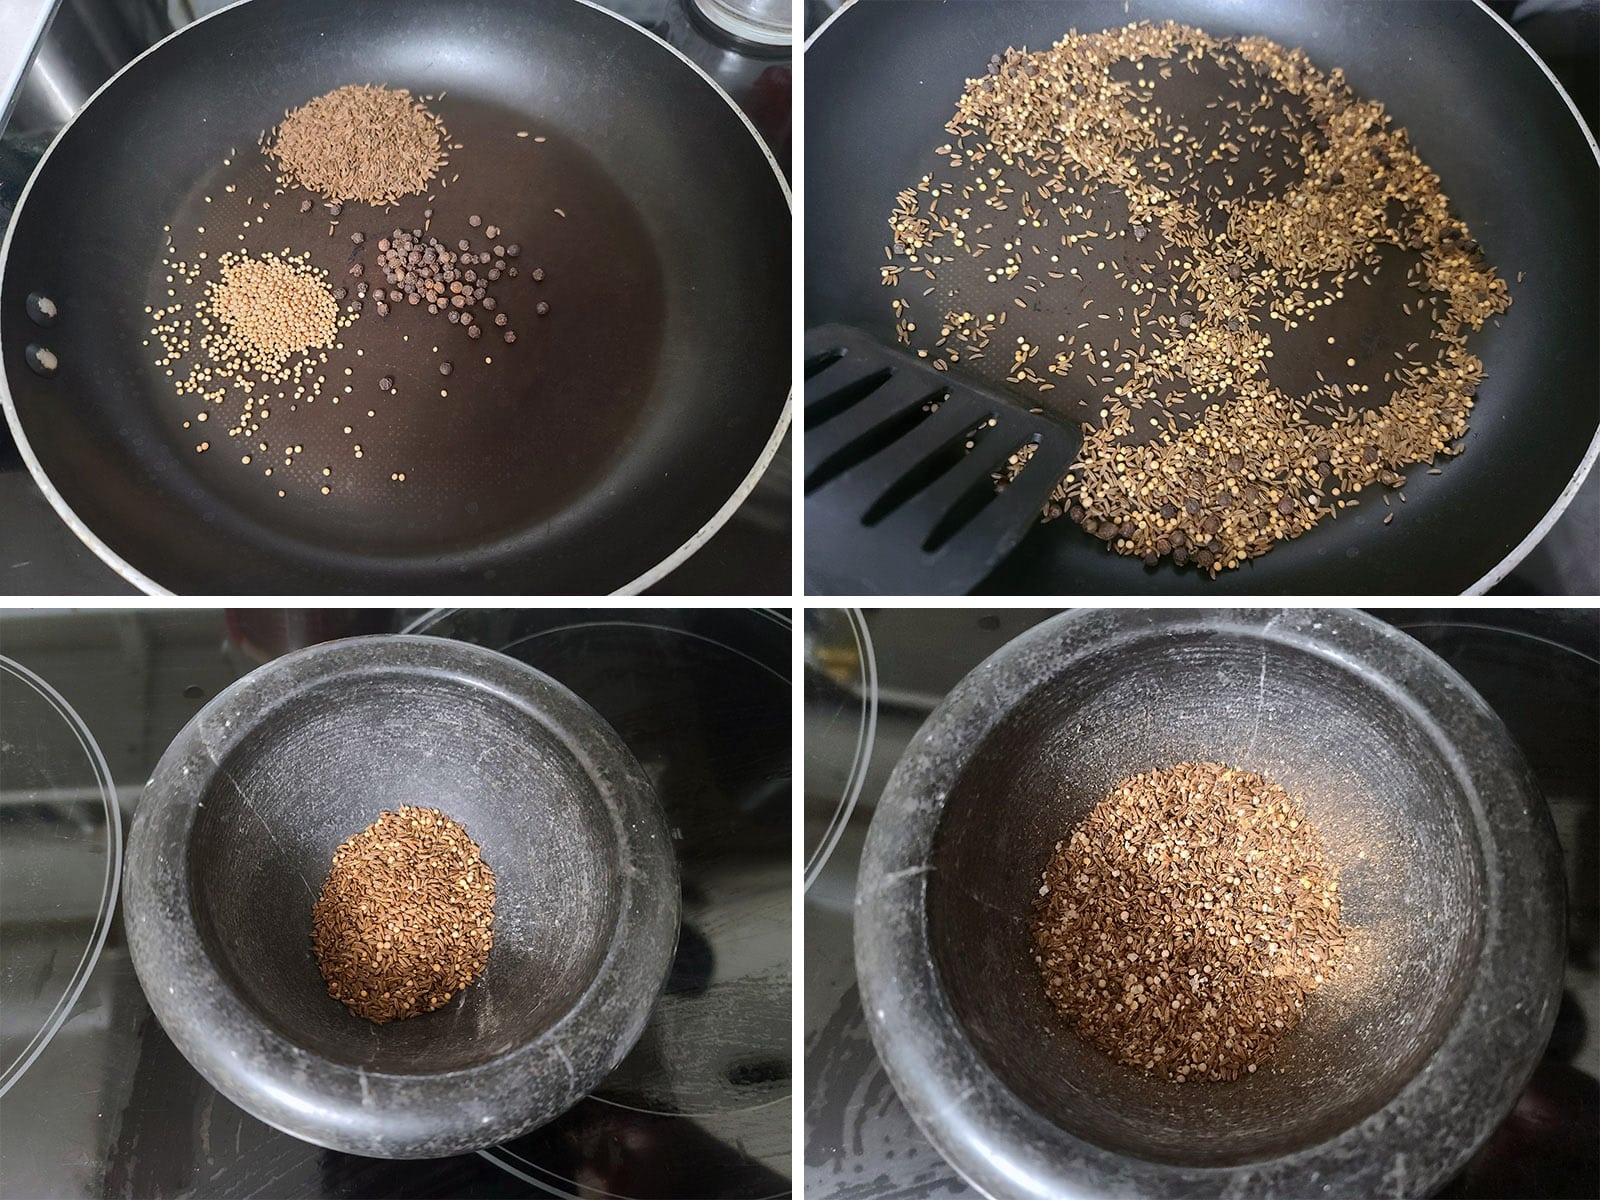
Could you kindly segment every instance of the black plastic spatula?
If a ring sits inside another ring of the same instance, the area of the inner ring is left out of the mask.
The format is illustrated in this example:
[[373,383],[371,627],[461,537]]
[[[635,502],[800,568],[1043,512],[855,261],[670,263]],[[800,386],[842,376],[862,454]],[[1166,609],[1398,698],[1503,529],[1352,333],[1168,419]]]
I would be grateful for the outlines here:
[[[816,594],[961,594],[970,591],[1024,538],[1055,485],[1073,464],[1078,437],[1051,422],[994,399],[903,351],[888,349],[852,327],[830,325],[808,331],[805,350],[805,510],[807,591]],[[1001,488],[995,484],[1010,456],[1029,443],[1035,448],[1013,481]]]

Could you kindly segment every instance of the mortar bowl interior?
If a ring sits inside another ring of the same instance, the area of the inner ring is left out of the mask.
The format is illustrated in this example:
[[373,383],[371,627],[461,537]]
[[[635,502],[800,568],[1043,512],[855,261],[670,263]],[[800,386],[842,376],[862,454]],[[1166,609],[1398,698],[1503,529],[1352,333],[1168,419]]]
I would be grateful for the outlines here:
[[[1443,1111],[1440,1145],[1419,1150],[1403,1170],[1429,1172],[1487,1130],[1477,1097],[1444,1095],[1445,1087],[1478,1087],[1497,1098],[1531,1071],[1552,1020],[1559,979],[1560,880],[1548,815],[1509,736],[1460,678],[1409,639],[1358,613],[1071,614],[1024,635],[969,676],[927,723],[891,781],[869,837],[858,909],[858,967],[876,1042],[908,1106],[959,1170],[996,1195],[1032,1195],[1039,1180],[1056,1180],[1055,1195],[1237,1189],[1246,1194],[1370,1169],[1376,1153],[1434,1136],[1392,1126],[1394,1113]],[[1261,773],[1301,797],[1341,875],[1342,918],[1353,929],[1347,968],[1310,996],[1302,1020],[1258,1073],[1231,1082],[1174,1084],[1116,1062],[1080,1039],[1045,997],[1034,958],[1032,907],[1053,848],[1124,777],[1189,760],[1211,760]],[[1519,1015],[1512,1056],[1475,1044],[1470,1030],[1484,1006]],[[1485,984],[1511,938],[1522,939],[1524,977]],[[969,1087],[964,1116],[937,1108]],[[903,988],[919,994],[896,1019]]]
[[[224,691],[173,743],[143,796],[130,842],[127,907],[135,966],[159,1019],[190,1060],[232,1099],[280,1128],[334,1148],[399,1157],[450,1152],[496,1141],[551,1118],[596,1085],[637,1039],[671,963],[678,912],[677,878],[664,822],[644,772],[595,712],[550,677],[488,651],[439,639],[370,638],[330,644],[277,660]],[[310,947],[311,910],[339,843],[402,804],[437,808],[466,827],[496,876],[493,944],[485,972],[440,1010],[376,1026],[331,998]]]

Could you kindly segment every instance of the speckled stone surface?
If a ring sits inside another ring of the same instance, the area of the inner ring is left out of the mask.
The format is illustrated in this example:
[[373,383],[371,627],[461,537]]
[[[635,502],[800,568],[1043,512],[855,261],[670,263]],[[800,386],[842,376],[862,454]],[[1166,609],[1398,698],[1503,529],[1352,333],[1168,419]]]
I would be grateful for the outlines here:
[[[130,949],[140,982],[163,1028],[194,1067],[236,1104],[279,1129],[327,1147],[375,1157],[439,1157],[503,1141],[555,1118],[599,1083],[637,1041],[670,968],[678,927],[680,885],[665,821],[648,779],[619,738],[588,705],[548,675],[471,644],[423,637],[377,637],[329,643],[280,658],[235,683],[206,706],[174,740],[146,786],[129,837],[123,893]],[[309,946],[310,910],[338,843],[400,803],[436,807],[465,824],[497,876],[495,941],[484,976],[436,1012],[379,1027],[329,998]]]
[[[1527,766],[1498,718],[1456,673],[1410,638],[1355,611],[1116,610],[1065,614],[1023,634],[972,672],[925,722],[888,783],[869,832],[856,896],[856,956],[864,1009],[881,1060],[913,1118],[955,1169],[992,1197],[1161,1196],[1422,1196],[1457,1169],[1507,1112],[1542,1051],[1559,999],[1564,902],[1555,833]],[[1304,1020],[1261,1073],[1233,1083],[1172,1085],[1121,1067],[1082,1044],[1045,1003],[1030,954],[1031,901],[1051,847],[1122,776],[1187,758],[1215,758],[1265,773],[1304,798],[1341,869],[1346,921],[1355,926],[1353,968],[1312,997]]]

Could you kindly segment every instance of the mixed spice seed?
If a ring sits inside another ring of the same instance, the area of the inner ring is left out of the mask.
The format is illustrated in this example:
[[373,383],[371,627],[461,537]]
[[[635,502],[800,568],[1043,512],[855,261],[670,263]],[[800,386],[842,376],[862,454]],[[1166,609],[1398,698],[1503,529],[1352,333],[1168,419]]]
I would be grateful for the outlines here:
[[[191,247],[180,250],[170,226],[165,227],[164,293],[145,309],[152,320],[146,345],[159,349],[156,361],[180,397],[197,397],[201,405],[182,422],[199,454],[227,446],[242,466],[260,472],[281,499],[296,490],[332,496],[344,469],[324,445],[318,461],[302,464],[308,433],[301,406],[352,399],[360,358],[382,370],[386,356],[380,346],[347,346],[342,335],[369,310],[386,319],[404,306],[461,328],[467,341],[517,342],[503,280],[517,280],[522,246],[476,213],[467,219],[473,235],[449,246],[431,234],[436,196],[428,193],[418,227],[339,229],[364,214],[350,205],[395,206],[460,177],[438,178],[451,150],[461,150],[428,104],[444,98],[364,85],[339,88],[293,111],[258,140],[275,183],[259,202],[243,178],[223,185],[224,193],[245,196],[244,232],[197,224]],[[268,211],[291,188],[308,188],[319,196],[296,201],[298,214],[327,224],[327,236],[349,242],[337,277],[311,262],[308,250],[253,250]],[[381,424],[359,432],[355,414],[343,429],[351,462],[367,457],[383,440]],[[447,350],[432,346],[442,384],[458,369]],[[400,392],[393,372],[378,378],[376,390],[391,399]],[[373,466],[393,484],[405,484],[408,472]],[[529,284],[542,285],[546,272],[537,266],[526,274]],[[427,336],[408,323],[400,344]],[[536,318],[551,314],[548,300],[533,303]],[[378,419],[380,407],[371,407],[363,419]]]
[[1348,934],[1341,920],[1338,870],[1327,861],[1321,836],[1298,800],[1265,777],[1212,762],[1187,762],[1123,780],[1054,848],[1035,901],[1035,958],[1048,998],[1084,1039],[1119,1062],[1174,1082],[1231,1080],[1256,1071],[1304,1016],[1307,997],[1346,965]]
[[312,946],[330,995],[367,1020],[381,1024],[438,1009],[483,973],[493,945],[494,874],[464,827],[436,809],[404,806],[381,817],[340,845],[313,911]]
[[[1258,37],[1225,39],[1170,21],[1069,36],[1043,52],[1008,50],[967,84],[938,155],[945,164],[897,196],[881,280],[912,295],[891,301],[898,338],[940,369],[960,368],[1023,393],[1035,410],[1082,422],[1080,457],[1046,503],[1042,520],[1066,516],[1122,554],[1220,573],[1358,504],[1355,493],[1372,484],[1403,487],[1407,467],[1458,453],[1483,369],[1465,339],[1510,305],[1509,293],[1411,145],[1378,103],[1354,96],[1338,70],[1323,73],[1301,52]],[[1003,485],[1027,464],[1023,446],[996,482]]]

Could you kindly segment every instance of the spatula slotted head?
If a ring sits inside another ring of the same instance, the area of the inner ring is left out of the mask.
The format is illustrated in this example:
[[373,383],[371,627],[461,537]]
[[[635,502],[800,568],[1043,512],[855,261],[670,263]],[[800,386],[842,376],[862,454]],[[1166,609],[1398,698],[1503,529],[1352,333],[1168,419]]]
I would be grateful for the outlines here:
[[1075,457],[1078,438],[1051,422],[993,399],[902,351],[887,349],[860,332],[841,326],[824,326],[807,333],[805,373],[805,506],[808,590],[840,594],[961,594],[977,585],[1021,540]]

